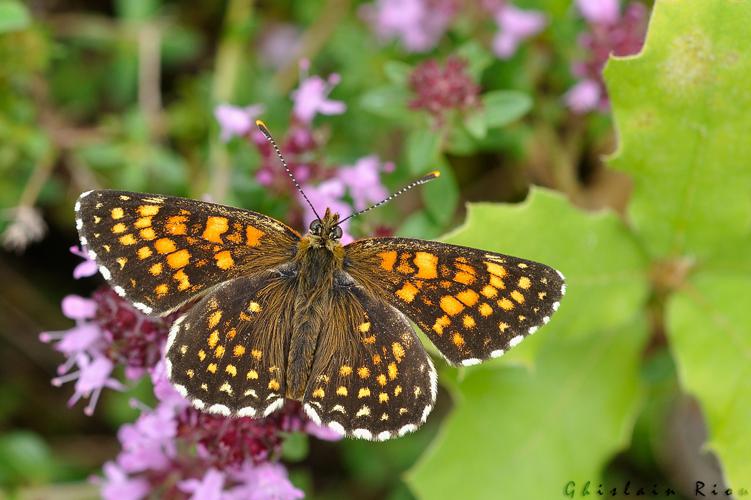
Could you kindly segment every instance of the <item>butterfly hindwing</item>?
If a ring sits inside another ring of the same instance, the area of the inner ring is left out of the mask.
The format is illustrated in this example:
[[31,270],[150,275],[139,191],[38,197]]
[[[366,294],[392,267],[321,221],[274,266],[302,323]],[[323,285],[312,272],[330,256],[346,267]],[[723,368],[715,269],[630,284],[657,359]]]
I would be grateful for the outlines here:
[[303,400],[305,411],[312,420],[347,436],[366,439],[383,440],[403,435],[417,429],[425,421],[435,402],[437,387],[437,375],[432,363],[409,322],[401,313],[382,300],[372,296],[360,287],[353,285],[334,295],[333,301],[338,303],[337,309],[351,312],[337,327],[339,331],[320,337],[316,356]]
[[345,270],[359,283],[403,312],[419,325],[448,361],[455,364],[472,365],[491,357],[498,357],[546,323],[557,309],[565,288],[563,276],[556,270],[543,264],[505,255],[431,241],[395,238],[375,238],[356,241],[345,247]]
[[97,263],[101,273],[117,293],[125,297],[146,314],[165,314],[223,281],[274,267],[290,259],[295,250],[299,235],[283,224],[270,217],[250,211],[199,201],[167,196],[104,190],[83,193],[76,204],[76,222],[82,244]]
[[289,280],[282,279],[281,274],[273,270],[263,272],[251,277],[241,277],[219,285],[173,324],[167,343],[167,358],[169,378],[178,391],[198,408],[217,414],[240,416],[260,416],[269,414],[282,405],[285,396],[286,358],[285,347],[291,334],[294,293]]

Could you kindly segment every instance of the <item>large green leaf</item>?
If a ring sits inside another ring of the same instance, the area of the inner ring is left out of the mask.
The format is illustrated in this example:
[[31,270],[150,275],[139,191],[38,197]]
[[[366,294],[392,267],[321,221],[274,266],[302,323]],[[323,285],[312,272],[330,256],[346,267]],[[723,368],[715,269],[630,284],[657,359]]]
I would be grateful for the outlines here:
[[673,297],[668,308],[668,323],[671,346],[677,360],[679,377],[685,389],[699,398],[710,429],[709,446],[720,456],[729,485],[737,487],[747,487],[751,472],[751,429],[748,424],[751,420],[751,315],[748,302],[751,291],[751,274],[718,273],[699,273],[692,277],[686,289]]
[[645,320],[639,319],[611,330],[604,330],[584,338],[555,338],[544,345],[535,368],[531,370],[520,366],[477,367],[458,383],[459,399],[432,448],[407,478],[409,483],[420,498],[524,499],[561,498],[565,483],[571,480],[581,483],[598,477],[604,463],[627,443],[640,402],[639,362],[641,349],[647,332]]
[[620,148],[610,165],[632,174],[635,184],[629,215],[651,254],[658,257],[686,254],[702,257],[744,235],[751,224],[751,112],[751,94],[748,90],[751,79],[751,2],[720,0],[695,0],[690,2],[664,1],[656,3],[645,48],[640,56],[610,60],[605,73],[619,135]]
[[573,207],[560,195],[541,189],[533,189],[525,202],[519,205],[503,205],[487,203],[469,204],[466,223],[442,240],[449,243],[480,248],[539,261],[557,268],[566,276],[568,290],[559,310],[543,331],[555,329],[557,334],[584,335],[596,329],[610,328],[629,320],[645,303],[647,291],[647,261],[628,229],[616,215],[610,212],[587,214]]

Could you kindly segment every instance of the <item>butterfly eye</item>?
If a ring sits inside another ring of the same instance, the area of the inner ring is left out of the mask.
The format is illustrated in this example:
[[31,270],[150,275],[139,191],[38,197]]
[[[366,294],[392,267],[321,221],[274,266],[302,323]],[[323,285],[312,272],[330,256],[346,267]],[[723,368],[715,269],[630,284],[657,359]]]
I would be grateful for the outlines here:
[[309,227],[310,231],[315,234],[319,234],[320,232],[321,226],[321,222],[317,219],[312,221]]
[[340,226],[336,226],[331,229],[329,234],[332,239],[338,239],[342,237],[343,233],[343,232]]

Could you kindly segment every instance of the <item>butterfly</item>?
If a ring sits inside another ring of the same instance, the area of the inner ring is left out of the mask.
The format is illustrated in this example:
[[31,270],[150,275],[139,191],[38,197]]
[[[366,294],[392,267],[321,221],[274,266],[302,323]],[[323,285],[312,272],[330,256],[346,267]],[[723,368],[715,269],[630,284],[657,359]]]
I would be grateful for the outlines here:
[[[74,208],[81,243],[112,288],[144,314],[160,316],[184,311],[170,328],[166,349],[166,370],[175,389],[197,409],[226,416],[264,417],[280,408],[286,399],[300,400],[308,418],[345,436],[383,441],[412,432],[425,422],[434,405],[437,393],[437,372],[409,320],[416,324],[450,364],[470,366],[500,356],[550,320],[565,292],[564,275],[549,266],[520,258],[438,242],[403,238],[365,238],[342,246],[341,216],[329,210],[312,222],[305,236],[267,215],[206,202],[168,196],[105,190],[83,192]],[[376,206],[413,187],[439,177],[436,171],[410,184]],[[259,121],[259,126],[288,168],[267,128]]]

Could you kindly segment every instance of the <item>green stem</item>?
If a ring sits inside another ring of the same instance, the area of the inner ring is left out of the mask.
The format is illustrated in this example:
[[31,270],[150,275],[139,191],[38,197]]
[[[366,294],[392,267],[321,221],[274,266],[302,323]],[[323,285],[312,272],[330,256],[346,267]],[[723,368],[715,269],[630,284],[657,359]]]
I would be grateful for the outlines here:
[[[248,27],[253,15],[253,0],[230,0],[225,12],[224,27],[216,54],[216,63],[211,97],[213,105],[233,100],[238,80],[238,73],[244,58],[249,50],[249,37],[250,31]],[[224,146],[217,137],[211,137],[209,147],[210,182],[209,193],[214,201],[221,202],[225,199],[229,188],[231,175],[230,166],[230,159]]]

